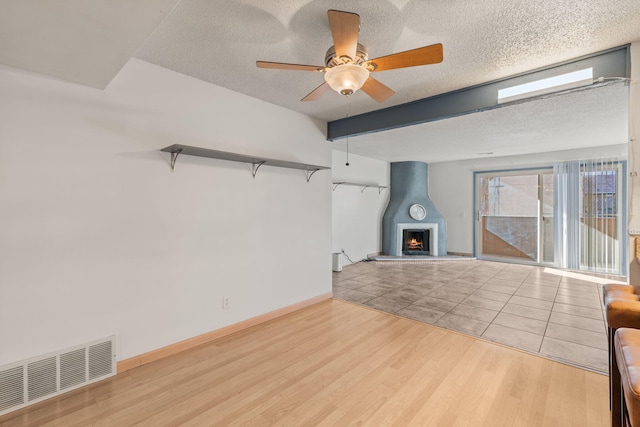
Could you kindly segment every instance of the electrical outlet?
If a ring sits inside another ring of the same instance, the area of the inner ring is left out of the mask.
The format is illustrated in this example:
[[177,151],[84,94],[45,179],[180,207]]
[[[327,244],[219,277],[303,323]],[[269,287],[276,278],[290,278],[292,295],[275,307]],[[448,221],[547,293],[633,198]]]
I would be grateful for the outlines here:
[[629,229],[629,234],[632,235],[640,235],[640,229]]
[[230,307],[230,298],[226,296],[223,296],[222,301],[222,309],[229,309]]

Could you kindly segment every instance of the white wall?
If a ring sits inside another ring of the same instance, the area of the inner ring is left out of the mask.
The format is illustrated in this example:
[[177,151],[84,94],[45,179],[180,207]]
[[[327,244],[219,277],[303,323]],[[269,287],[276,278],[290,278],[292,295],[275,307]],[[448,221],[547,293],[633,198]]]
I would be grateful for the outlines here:
[[[631,44],[630,50],[631,72],[631,78],[629,102],[629,125],[630,143],[628,144],[629,156],[629,169],[630,174],[629,183],[629,230],[634,229],[640,229],[640,40]],[[629,240],[630,261],[629,268],[629,283],[636,285],[640,282],[640,259],[634,256],[636,253],[635,240],[640,238],[640,236],[632,236]],[[635,176],[631,174],[635,172]]]
[[530,155],[489,158],[451,162],[433,163],[429,164],[429,189],[432,200],[446,218],[448,238],[447,247],[448,252],[473,253],[473,237],[474,215],[475,209],[473,205],[474,190],[473,186],[474,172],[483,171],[530,168],[534,167],[551,166],[557,162],[573,160],[582,160],[606,157],[618,157],[626,160],[627,152],[627,144],[606,147],[552,152]]
[[[368,188],[362,191],[362,187],[341,185],[333,191],[332,199],[333,221],[333,229],[332,252],[341,252],[343,248],[345,252],[354,262],[364,259],[367,255],[381,251],[381,221],[389,199],[389,190],[384,188],[380,194],[377,188]],[[351,154],[349,156],[349,166],[346,166],[346,153],[333,149],[332,172],[334,182],[342,182],[371,183],[385,186],[389,186],[389,163]],[[348,264],[348,259],[344,256],[343,263]]]
[[[169,167],[169,155],[158,149],[176,143],[329,166],[332,151],[324,136],[324,125],[300,114],[133,59],[104,92],[4,67],[0,68],[0,328],[0,365],[114,334],[118,335],[118,351],[120,360],[272,311],[331,291],[331,171],[318,171],[308,184],[303,171],[262,166],[254,181],[248,164],[180,155],[174,174]],[[222,296],[231,297],[231,309],[221,310]]]

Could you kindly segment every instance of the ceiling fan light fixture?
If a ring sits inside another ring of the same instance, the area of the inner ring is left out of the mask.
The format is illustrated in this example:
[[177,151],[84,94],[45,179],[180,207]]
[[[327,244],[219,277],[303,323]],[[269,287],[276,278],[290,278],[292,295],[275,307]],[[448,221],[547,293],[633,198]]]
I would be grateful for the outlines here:
[[361,88],[369,77],[369,70],[359,65],[348,63],[332,67],[327,70],[324,77],[326,81],[332,89],[341,94],[346,96],[351,95]]
[[325,57],[325,66],[321,66],[263,61],[256,61],[257,67],[261,68],[304,71],[324,72],[325,82],[301,99],[303,102],[316,100],[330,88],[342,95],[348,96],[363,88],[363,92],[379,103],[384,102],[395,93],[392,89],[370,76],[370,72],[390,70],[439,63],[443,60],[442,44],[439,43],[375,58],[370,61],[367,49],[362,44],[358,43],[358,35],[360,27],[360,19],[359,14],[331,9],[327,12],[332,38],[334,44],[327,51]]

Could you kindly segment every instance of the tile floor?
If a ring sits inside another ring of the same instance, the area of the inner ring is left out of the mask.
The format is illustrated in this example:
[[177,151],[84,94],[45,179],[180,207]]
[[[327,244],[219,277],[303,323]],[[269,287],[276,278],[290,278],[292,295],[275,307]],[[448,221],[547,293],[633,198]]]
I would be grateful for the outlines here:
[[371,307],[383,311],[479,337],[598,372],[607,373],[607,340],[601,296],[601,285],[616,280],[541,267],[465,259],[461,260],[387,261],[362,262],[346,266],[341,273],[333,273],[333,293],[335,298]]

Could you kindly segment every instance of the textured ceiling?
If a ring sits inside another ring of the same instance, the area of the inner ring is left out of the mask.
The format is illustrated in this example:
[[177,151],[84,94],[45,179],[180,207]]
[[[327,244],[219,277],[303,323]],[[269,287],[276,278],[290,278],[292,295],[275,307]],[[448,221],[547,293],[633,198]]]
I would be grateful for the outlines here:
[[[628,85],[620,82],[599,88],[544,98],[491,110],[413,126],[349,138],[349,152],[390,162],[413,160],[429,163],[467,159],[519,155],[593,147],[625,144],[628,140]],[[346,140],[342,139],[333,143],[335,149],[346,151]]]
[[[347,112],[346,98],[329,91],[319,101],[304,103],[298,101],[324,80],[320,73],[258,69],[254,61],[261,60],[323,65],[325,51],[333,44],[325,11],[335,9],[358,13],[361,17],[360,42],[366,46],[372,58],[436,43],[444,44],[444,61],[440,64],[376,73],[376,78],[398,92],[382,105],[360,92],[349,98],[348,111],[351,116],[510,76],[614,47],[640,39],[640,0],[509,0],[464,1],[460,0],[226,0],[107,0],[54,2],[47,0],[0,0],[0,63],[92,87],[105,88],[131,56],[325,121],[344,117]],[[575,94],[563,102],[556,100],[537,108],[538,101],[425,125],[353,138],[354,148],[371,157],[391,159],[421,155],[426,130],[434,133],[427,139],[445,141],[454,149],[432,158],[460,157],[483,151],[508,152],[504,139],[532,142],[536,129],[547,129],[544,140],[553,135],[552,126],[581,122],[582,142],[588,145],[596,142],[595,135],[622,135],[626,121],[626,92],[598,89],[601,112],[593,110],[589,114],[606,113],[610,120],[575,119],[588,104],[581,96],[594,97],[596,92]]]
[[525,1],[485,0],[481,1],[369,0],[312,1],[304,0],[261,1],[255,0],[215,2],[208,0],[182,0],[171,15],[162,23],[136,54],[137,58],[325,120],[332,120],[346,116],[346,106],[343,96],[331,92],[314,102],[303,103],[299,100],[324,81],[321,73],[259,69],[254,65],[257,60],[323,65],[326,50],[333,44],[326,13],[329,8],[359,13],[362,19],[359,41],[367,47],[371,58],[437,43],[444,44],[444,61],[440,64],[376,73],[376,78],[396,91],[396,95],[381,105],[362,93],[356,93],[348,103],[351,115],[411,101],[516,74],[624,44],[640,38],[640,0],[553,0]]

